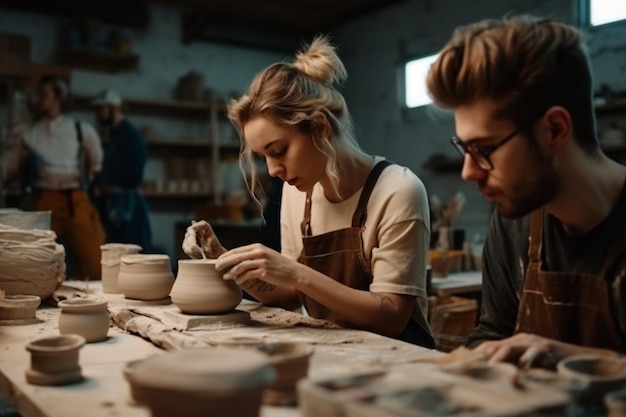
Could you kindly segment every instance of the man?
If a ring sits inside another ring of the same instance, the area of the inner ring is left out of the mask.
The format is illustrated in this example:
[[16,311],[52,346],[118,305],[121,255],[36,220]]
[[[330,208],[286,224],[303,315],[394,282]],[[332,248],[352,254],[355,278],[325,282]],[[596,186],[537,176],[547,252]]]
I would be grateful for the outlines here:
[[140,133],[126,117],[122,109],[122,100],[119,94],[113,90],[107,89],[98,94],[91,104],[94,108],[97,121],[107,132],[107,142],[104,149],[104,158],[101,172],[94,184],[94,195],[105,229],[107,242],[124,243],[133,243],[141,246],[144,253],[150,253],[152,244],[151,229],[148,214],[148,207],[145,200],[137,191],[143,180],[144,170],[147,160],[147,144]]
[[100,256],[100,245],[104,243],[104,233],[97,212],[91,202],[86,190],[88,182],[101,169],[102,149],[99,136],[93,127],[86,123],[76,121],[63,113],[69,97],[69,88],[64,79],[50,75],[40,78],[36,93],[36,102],[37,122],[17,128],[12,136],[17,138],[17,143],[5,156],[5,177],[9,177],[23,171],[28,170],[28,184],[24,184],[24,188],[32,192],[33,205],[29,208],[41,211],[51,211],[51,228],[68,247],[78,264],[78,278],[82,279],[99,280],[101,275]]
[[496,205],[483,255],[483,292],[481,318],[467,344],[484,352],[494,361],[503,360],[551,367],[564,356],[581,353],[616,355],[623,352],[626,329],[625,277],[626,273],[626,168],[608,158],[599,148],[592,99],[592,78],[589,59],[579,30],[562,23],[520,15],[498,21],[485,21],[457,29],[429,71],[426,84],[436,104],[453,110],[457,134],[451,142],[464,157],[462,179],[476,182],[483,195]]

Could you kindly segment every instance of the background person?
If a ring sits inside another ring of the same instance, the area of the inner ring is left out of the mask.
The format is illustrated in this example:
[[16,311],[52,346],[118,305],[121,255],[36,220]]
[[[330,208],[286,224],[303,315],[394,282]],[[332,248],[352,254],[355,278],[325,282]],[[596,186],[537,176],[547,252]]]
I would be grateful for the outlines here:
[[626,271],[626,167],[608,158],[599,148],[592,98],[593,85],[589,59],[581,34],[576,28],[551,20],[524,15],[500,20],[486,20],[457,29],[431,68],[427,80],[428,88],[436,104],[454,110],[457,136],[451,141],[464,157],[462,176],[465,181],[474,181],[485,197],[496,205],[483,254],[482,310],[478,326],[468,341],[469,345],[487,353],[492,359],[527,362],[534,359],[546,366],[553,366],[563,357],[579,353],[614,355],[624,352],[626,329],[625,277]]
[[265,160],[269,175],[284,180],[281,207],[281,254],[261,244],[248,245],[228,251],[221,246],[208,223],[201,220],[188,228],[183,245],[185,252],[193,257],[201,257],[199,244],[208,257],[218,257],[217,268],[225,272],[224,279],[233,279],[246,291],[263,303],[294,309],[304,305],[311,316],[330,320],[348,327],[359,328],[433,348],[434,342],[426,317],[426,270],[429,239],[429,216],[427,196],[422,182],[409,169],[366,154],[357,145],[346,103],[333,84],[346,78],[345,68],[327,38],[318,37],[292,61],[272,64],[256,76],[245,95],[229,104],[229,116],[243,140],[243,154],[252,172],[251,193],[255,191],[254,153]]
[[122,98],[115,90],[107,89],[98,94],[91,104],[94,109],[96,120],[106,132],[106,142],[104,146],[104,157],[101,171],[94,182],[93,196],[99,211],[105,230],[107,242],[136,244],[142,246],[144,254],[152,251],[152,236],[147,201],[139,194],[138,189],[142,182],[147,158],[147,144],[143,137],[125,115],[122,108]]
[[88,183],[100,171],[103,152],[98,134],[90,124],[78,121],[64,114],[70,93],[66,81],[59,77],[50,75],[40,78],[36,93],[36,122],[17,128],[13,135],[17,140],[16,145],[5,156],[5,177],[16,175],[24,170],[29,172],[24,176],[29,183],[23,187],[32,193],[32,209],[39,211],[51,211],[51,228],[57,234],[57,238],[67,245],[78,266],[78,278],[83,279],[99,280],[101,275],[100,254],[100,245],[104,243],[104,232],[97,212],[90,200],[87,191]]

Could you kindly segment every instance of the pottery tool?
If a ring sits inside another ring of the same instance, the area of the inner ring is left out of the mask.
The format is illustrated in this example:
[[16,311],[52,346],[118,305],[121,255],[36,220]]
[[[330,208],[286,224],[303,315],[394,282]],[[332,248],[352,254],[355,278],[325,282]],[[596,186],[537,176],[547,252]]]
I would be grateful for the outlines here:
[[202,246],[200,244],[200,250],[203,260],[206,260],[207,259],[206,255]]
[[525,376],[532,365],[540,355],[542,353],[539,349],[531,347],[522,357],[521,362],[522,363],[520,368],[514,376],[512,380],[512,384],[519,389],[524,389],[526,388],[522,381]]

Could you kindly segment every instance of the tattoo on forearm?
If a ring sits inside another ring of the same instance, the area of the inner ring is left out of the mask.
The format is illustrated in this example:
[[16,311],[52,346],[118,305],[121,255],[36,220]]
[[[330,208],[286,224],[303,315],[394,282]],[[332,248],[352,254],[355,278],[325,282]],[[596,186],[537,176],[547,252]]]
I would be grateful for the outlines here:
[[278,287],[277,286],[266,282],[259,279],[255,279],[251,284],[249,287],[251,289],[255,287],[257,291],[262,292],[270,292],[276,289]]
[[371,293],[372,297],[373,297],[379,301],[379,304],[380,312],[384,314],[388,312],[390,310],[389,305],[389,300],[385,297],[379,294],[373,293]]

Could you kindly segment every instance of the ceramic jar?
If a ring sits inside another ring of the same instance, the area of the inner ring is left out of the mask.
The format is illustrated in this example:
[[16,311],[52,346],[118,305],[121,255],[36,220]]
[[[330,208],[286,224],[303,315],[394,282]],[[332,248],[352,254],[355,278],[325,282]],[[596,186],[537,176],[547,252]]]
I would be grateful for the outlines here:
[[171,268],[169,255],[164,254],[130,254],[121,256],[120,269],[118,276],[118,288],[123,293],[126,298],[142,300],[158,300],[166,298],[170,292],[174,283],[174,276]]
[[85,298],[64,299],[58,303],[58,307],[61,308],[58,325],[60,334],[78,334],[84,337],[87,342],[98,342],[106,339],[109,328],[109,317],[106,300],[100,300]]
[[216,259],[180,259],[178,263],[178,273],[170,295],[174,304],[184,313],[191,314],[220,314],[232,311],[242,301],[242,290],[233,280],[224,280],[221,273],[215,270]]
[[136,385],[140,387],[142,398],[150,409],[152,417],[170,417],[174,416],[197,417],[204,417],[209,414],[224,417],[258,417],[263,389],[273,381],[274,371],[264,354],[248,349],[219,348],[190,348],[152,356],[134,365],[133,379]]
[[85,340],[82,336],[75,334],[67,334],[58,336],[48,337],[37,339],[27,344],[26,348],[31,354],[31,367],[26,372],[26,378],[29,383],[39,385],[60,385],[75,382],[82,380],[81,369],[79,365],[79,350],[85,345]]
[[120,260],[123,255],[130,254],[136,254],[143,250],[141,246],[133,244],[115,243],[108,243],[100,246],[101,252],[101,265],[102,283],[103,293],[121,293],[118,287],[117,283],[120,266]]

